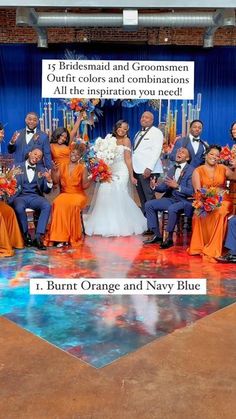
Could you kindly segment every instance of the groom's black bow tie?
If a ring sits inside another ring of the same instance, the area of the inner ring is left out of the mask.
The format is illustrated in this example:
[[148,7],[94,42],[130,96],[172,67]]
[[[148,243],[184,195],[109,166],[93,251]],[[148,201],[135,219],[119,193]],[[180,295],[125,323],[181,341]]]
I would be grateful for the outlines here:
[[30,133],[34,134],[34,130],[27,130],[27,134],[31,134]]
[[175,164],[174,167],[176,169],[181,168],[181,165],[179,164]]
[[35,168],[37,167],[33,166],[28,165],[27,168],[28,169],[32,169],[34,171],[37,169]]
[[197,138],[193,137],[193,142],[200,142],[200,138]]

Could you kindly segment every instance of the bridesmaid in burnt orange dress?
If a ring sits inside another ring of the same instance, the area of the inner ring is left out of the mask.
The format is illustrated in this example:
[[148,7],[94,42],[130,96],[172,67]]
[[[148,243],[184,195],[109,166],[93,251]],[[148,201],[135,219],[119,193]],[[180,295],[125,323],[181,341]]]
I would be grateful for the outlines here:
[[74,140],[76,136],[81,122],[83,118],[83,114],[80,113],[70,134],[67,129],[63,127],[59,127],[54,130],[51,137],[50,144],[52,159],[55,164],[60,165],[65,163],[69,163],[70,157],[70,149],[71,151],[70,145]]
[[13,248],[22,249],[24,248],[24,243],[22,237],[15,214],[13,210],[10,206],[6,204],[2,201],[0,201],[0,258],[5,257],[13,256],[14,252]]
[[84,191],[91,185],[91,179],[88,179],[87,169],[86,169],[84,164],[81,163],[81,158],[85,150],[86,146],[82,144],[74,146],[70,154],[70,162],[68,163],[61,164],[54,175],[54,181],[60,181],[61,192],[53,202],[51,226],[49,232],[49,242],[58,242],[58,248],[68,243],[75,247],[79,245],[82,234],[81,217],[81,210],[87,205],[87,197]]
[[[223,199],[222,206],[213,211],[205,216],[198,216],[194,215],[193,220],[193,230],[190,245],[188,252],[191,255],[201,254],[205,260],[212,262],[216,262],[215,258],[219,257],[222,253],[222,248],[227,226],[227,219],[232,210],[232,205],[226,193]],[[199,167],[194,170],[192,178],[194,190],[196,191],[203,187],[208,187],[212,186],[226,189],[226,180],[235,178],[236,174],[227,167],[221,164],[218,164],[221,148],[220,146],[213,145],[206,151],[205,164]]]

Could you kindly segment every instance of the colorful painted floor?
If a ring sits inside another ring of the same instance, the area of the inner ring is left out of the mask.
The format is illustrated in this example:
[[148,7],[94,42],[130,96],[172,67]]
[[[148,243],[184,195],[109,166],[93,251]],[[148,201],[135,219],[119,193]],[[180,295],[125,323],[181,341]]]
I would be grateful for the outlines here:
[[[18,325],[97,368],[103,367],[119,358],[136,350],[149,343],[178,329],[183,328],[208,315],[233,303],[236,299],[235,265],[203,263],[199,256],[191,257],[186,254],[187,237],[184,237],[184,246],[178,240],[173,248],[166,250],[160,250],[158,245],[142,245],[142,237],[114,238],[86,237],[78,250],[50,248],[47,252],[41,252],[31,249],[16,252],[15,257],[1,260],[0,287],[1,306],[0,314]],[[86,296],[35,296],[29,294],[28,279],[41,277],[85,278],[114,277],[132,278],[136,277],[159,278],[207,278],[208,295],[204,296]]]

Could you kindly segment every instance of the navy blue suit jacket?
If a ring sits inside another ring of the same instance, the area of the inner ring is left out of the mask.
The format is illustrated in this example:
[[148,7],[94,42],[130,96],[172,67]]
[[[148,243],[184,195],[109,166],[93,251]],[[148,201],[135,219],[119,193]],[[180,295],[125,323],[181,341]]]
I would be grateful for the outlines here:
[[20,134],[15,143],[16,144],[8,144],[8,151],[10,154],[14,153],[14,163],[16,164],[21,163],[25,161],[26,154],[36,148],[39,148],[43,153],[43,161],[38,163],[42,165],[48,169],[52,168],[52,163],[50,145],[48,135],[42,131],[37,128],[36,132],[28,144],[26,142],[26,128],[19,131]]
[[[195,155],[189,136],[181,138],[177,140],[172,151],[169,156],[170,161],[175,161],[177,150],[182,147],[183,147],[187,148],[190,154],[191,160],[191,165],[195,168],[203,164],[204,162],[204,156],[206,149],[206,148],[203,143],[199,142],[199,147],[197,152]],[[203,142],[207,145],[208,145],[206,141]]]
[[[181,189],[181,192],[167,186],[164,182],[157,186],[155,189],[156,192],[165,192],[167,197],[173,197],[179,201],[183,201],[185,204],[185,212],[187,216],[191,216],[193,211],[192,202],[188,198],[192,196],[194,192],[192,182],[192,175],[194,168],[192,165],[186,164],[182,171],[181,171],[178,183]],[[167,172],[167,177],[173,178],[175,172],[175,168],[173,167]]]
[[[17,185],[17,189],[16,194],[9,199],[9,204],[13,204],[12,203],[16,197],[17,197],[22,193],[24,181],[25,180],[26,172],[25,162],[17,166],[18,167],[20,168],[22,173],[17,175],[16,174]],[[37,187],[37,191],[38,195],[43,196],[44,193],[48,193],[52,190],[47,185],[47,180],[43,177],[39,176],[38,174],[40,171],[40,166],[38,169],[36,166],[36,171]]]

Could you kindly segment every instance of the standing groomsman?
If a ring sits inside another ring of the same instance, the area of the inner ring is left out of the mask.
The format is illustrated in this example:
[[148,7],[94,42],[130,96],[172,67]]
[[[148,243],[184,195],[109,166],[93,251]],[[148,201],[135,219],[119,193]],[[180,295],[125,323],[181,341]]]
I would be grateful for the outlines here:
[[141,129],[135,136],[134,140],[132,160],[133,164],[134,175],[138,182],[137,185],[137,190],[141,205],[141,209],[145,215],[145,202],[153,198],[153,192],[150,188],[150,178],[155,176],[157,178],[163,172],[162,163],[160,158],[163,144],[163,135],[160,129],[153,126],[154,116],[151,112],[146,111],[142,115],[140,121]]
[[27,154],[31,151],[36,148],[36,147],[42,151],[43,155],[43,159],[38,164],[48,169],[52,169],[52,163],[50,147],[48,135],[44,132],[37,128],[39,121],[38,115],[34,112],[29,112],[26,116],[25,120],[26,126],[25,128],[15,132],[8,145],[8,151],[10,154],[14,153],[14,163],[16,164],[24,162]]
[[191,166],[197,167],[204,163],[204,158],[205,152],[208,146],[208,142],[201,140],[201,134],[203,127],[202,121],[198,120],[193,120],[190,125],[189,133],[187,137],[184,137],[177,140],[172,151],[169,156],[170,161],[176,161],[176,154],[178,150],[183,147],[188,149],[190,156],[191,162]]

